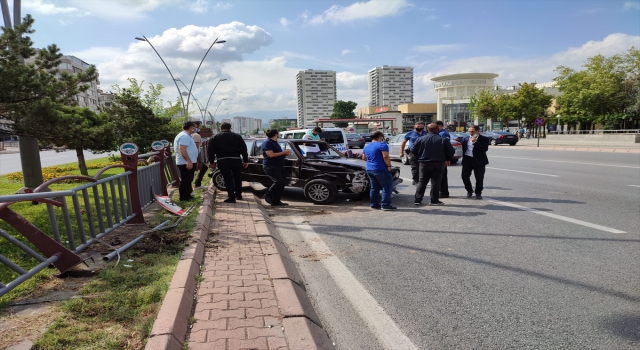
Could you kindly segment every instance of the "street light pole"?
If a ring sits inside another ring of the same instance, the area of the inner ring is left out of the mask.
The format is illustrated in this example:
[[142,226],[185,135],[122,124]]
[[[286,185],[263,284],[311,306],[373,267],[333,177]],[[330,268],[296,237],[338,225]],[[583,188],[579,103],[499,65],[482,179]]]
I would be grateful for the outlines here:
[[188,107],[189,99],[191,95],[192,88],[200,68],[203,62],[208,54],[212,48],[216,43],[224,43],[227,41],[225,40],[218,40],[218,38],[217,37],[206,52],[199,65],[193,77],[191,85],[189,89],[189,95],[187,99],[187,110],[188,112]]
[[[194,100],[196,103],[200,111],[201,111],[202,120],[203,124],[204,122],[205,115],[204,114],[205,112],[201,103],[193,96]],[[188,89],[184,82],[179,78],[174,79],[177,81],[180,81],[185,88],[186,89]],[[185,91],[180,94],[187,94],[187,92]]]
[[218,82],[216,84],[211,93],[205,106],[205,110],[208,110],[208,105],[214,92],[218,85],[221,81],[225,81],[228,79],[224,78],[220,78]]
[[[215,127],[215,114],[216,114],[218,109],[223,101],[227,99],[228,98],[223,98],[220,102],[216,109],[217,110],[215,110],[213,115],[210,114],[211,116],[214,127]],[[217,131],[217,126],[216,129]]]

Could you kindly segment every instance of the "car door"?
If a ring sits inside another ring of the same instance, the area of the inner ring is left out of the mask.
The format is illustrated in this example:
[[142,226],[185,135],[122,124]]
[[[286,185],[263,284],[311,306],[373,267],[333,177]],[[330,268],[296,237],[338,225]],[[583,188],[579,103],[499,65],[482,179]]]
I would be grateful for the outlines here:
[[243,181],[252,182],[257,182],[264,183],[270,181],[263,168],[263,156],[262,152],[261,147],[263,140],[246,140],[249,159],[248,167],[243,171]]
[[300,168],[302,160],[302,155],[298,147],[292,143],[283,140],[279,140],[280,147],[284,150],[291,150],[292,154],[285,158],[285,170],[287,179],[292,187],[300,181]]

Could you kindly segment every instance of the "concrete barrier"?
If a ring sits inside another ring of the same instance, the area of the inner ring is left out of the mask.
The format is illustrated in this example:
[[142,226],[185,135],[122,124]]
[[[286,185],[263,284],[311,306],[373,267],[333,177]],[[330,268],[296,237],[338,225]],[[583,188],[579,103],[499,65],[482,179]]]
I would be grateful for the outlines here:
[[622,143],[640,143],[640,134],[566,134],[568,135],[561,134],[559,135],[551,134],[546,136],[546,141],[551,142],[558,142],[577,143],[581,142],[586,143],[615,143],[613,144]]

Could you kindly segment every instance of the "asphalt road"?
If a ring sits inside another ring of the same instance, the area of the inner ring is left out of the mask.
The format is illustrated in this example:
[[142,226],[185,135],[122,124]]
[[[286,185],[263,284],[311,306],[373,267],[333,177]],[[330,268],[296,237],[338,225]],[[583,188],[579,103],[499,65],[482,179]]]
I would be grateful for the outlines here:
[[[288,209],[269,210],[304,278],[308,292],[324,325],[338,349],[640,349],[640,154],[521,150],[506,146],[490,147],[483,200],[467,199],[460,178],[461,165],[449,167],[450,197],[444,207],[413,206],[414,186],[405,181],[392,203],[400,208],[397,212],[371,211],[365,201],[346,202],[346,194],[331,206],[313,206],[304,201],[300,190],[288,189],[284,199],[292,204]],[[402,177],[410,179],[409,166],[402,166]]]
[[[42,167],[50,166],[68,163],[77,163],[77,158],[75,150],[69,150],[62,152],[58,152],[51,150],[41,151],[40,154]],[[21,165],[20,157],[19,153],[9,153],[7,154],[0,154],[0,175],[22,170]],[[85,159],[88,160],[99,158],[107,157],[107,154],[94,154],[89,151],[84,151]]]

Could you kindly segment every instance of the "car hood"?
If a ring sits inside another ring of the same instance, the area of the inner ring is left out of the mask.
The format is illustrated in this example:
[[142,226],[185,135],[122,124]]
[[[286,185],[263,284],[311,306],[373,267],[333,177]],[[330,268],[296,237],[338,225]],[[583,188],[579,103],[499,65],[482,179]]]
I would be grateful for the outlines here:
[[310,159],[305,162],[312,164],[315,163],[315,164],[322,163],[327,163],[335,165],[344,165],[348,166],[361,168],[366,169],[366,161],[359,159],[355,158],[351,159],[341,158],[334,159]]

